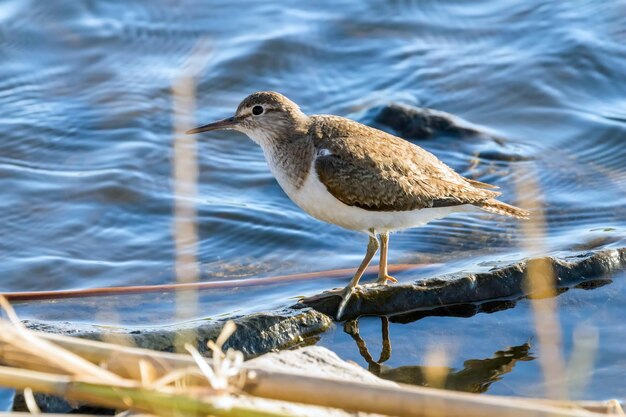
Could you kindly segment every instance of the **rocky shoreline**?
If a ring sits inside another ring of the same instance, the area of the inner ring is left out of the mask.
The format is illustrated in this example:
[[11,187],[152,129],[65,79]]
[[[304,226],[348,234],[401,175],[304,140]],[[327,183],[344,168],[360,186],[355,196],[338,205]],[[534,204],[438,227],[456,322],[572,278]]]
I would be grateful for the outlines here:
[[[552,268],[557,285],[557,295],[571,289],[591,289],[611,283],[611,274],[626,267],[626,247],[579,253],[563,257],[548,257],[525,260],[474,273],[463,272],[421,280],[410,283],[384,286],[378,285],[365,286],[357,290],[345,309],[346,331],[359,343],[357,317],[370,315],[381,316],[390,322],[407,323],[429,316],[451,316],[468,317],[481,312],[492,312],[514,307],[517,301],[529,297],[546,295],[528,293],[524,281],[528,265],[534,261],[544,262]],[[269,353],[315,344],[320,335],[333,326],[333,317],[339,301],[338,290],[332,290],[300,300],[296,305],[271,311],[233,317],[204,320],[175,325],[152,327],[122,327],[100,326],[82,323],[25,320],[24,324],[32,330],[96,340],[108,341],[119,340],[139,347],[162,351],[174,351],[182,335],[188,341],[194,340],[198,351],[207,353],[207,341],[216,339],[227,321],[232,319],[237,325],[237,329],[223,347],[242,351],[247,360]],[[475,370],[456,370],[460,383],[451,377],[449,389],[486,387],[493,378],[484,378],[479,368],[477,379]],[[59,398],[37,394],[37,403],[48,412],[76,412],[74,406]],[[368,361],[370,372],[382,378],[407,382],[404,368],[386,369],[375,361]],[[14,410],[23,410],[23,396],[18,392],[14,399]],[[505,361],[525,360],[524,356],[506,354]],[[497,353],[492,361],[497,365],[503,360]],[[414,367],[408,367],[412,379],[416,373]],[[106,414],[111,410],[97,409],[98,414]],[[308,351],[298,350],[306,356]],[[273,361],[271,354],[267,361]],[[293,364],[284,369],[292,369]]]

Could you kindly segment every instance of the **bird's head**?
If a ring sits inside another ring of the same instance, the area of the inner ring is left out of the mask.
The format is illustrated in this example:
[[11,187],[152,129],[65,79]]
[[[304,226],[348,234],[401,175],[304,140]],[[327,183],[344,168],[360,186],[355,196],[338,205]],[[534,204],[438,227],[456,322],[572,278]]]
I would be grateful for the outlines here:
[[227,129],[240,131],[262,146],[270,142],[286,137],[306,127],[308,118],[300,109],[298,105],[279,93],[273,92],[257,92],[246,97],[239,105],[234,116],[192,129],[185,133],[192,134],[210,131]]

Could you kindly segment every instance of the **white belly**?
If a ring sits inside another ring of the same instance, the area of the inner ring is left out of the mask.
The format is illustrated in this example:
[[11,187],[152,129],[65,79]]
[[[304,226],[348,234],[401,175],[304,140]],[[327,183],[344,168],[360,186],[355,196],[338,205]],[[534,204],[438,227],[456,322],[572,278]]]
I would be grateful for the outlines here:
[[278,182],[289,197],[301,208],[309,214],[317,219],[349,229],[365,232],[372,228],[379,232],[394,231],[423,225],[433,220],[442,218],[452,213],[473,210],[474,206],[466,205],[448,207],[430,208],[408,211],[371,211],[344,204],[333,196],[319,180],[315,172],[314,166],[313,165],[304,184],[297,190],[285,175],[277,169],[272,170]]

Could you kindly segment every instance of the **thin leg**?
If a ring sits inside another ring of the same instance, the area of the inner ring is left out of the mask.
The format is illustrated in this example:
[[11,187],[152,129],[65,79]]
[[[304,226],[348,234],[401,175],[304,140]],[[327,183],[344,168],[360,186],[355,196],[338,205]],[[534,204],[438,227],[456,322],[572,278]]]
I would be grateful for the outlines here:
[[396,279],[388,275],[387,270],[387,259],[388,249],[389,233],[385,232],[380,234],[381,249],[380,254],[379,272],[378,277],[377,284],[385,284],[389,281],[393,282],[397,282]]
[[378,250],[380,245],[374,230],[370,229],[371,234],[370,235],[366,254],[354,276],[348,285],[343,291],[342,300],[339,306],[337,314],[337,320],[340,320],[347,303],[358,284],[359,281],[367,267]]

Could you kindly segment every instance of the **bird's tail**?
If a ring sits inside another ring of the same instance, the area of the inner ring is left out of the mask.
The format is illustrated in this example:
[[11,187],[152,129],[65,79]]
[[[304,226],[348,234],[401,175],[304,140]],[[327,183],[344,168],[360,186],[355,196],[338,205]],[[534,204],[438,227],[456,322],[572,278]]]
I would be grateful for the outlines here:
[[494,199],[489,199],[484,201],[475,203],[473,204],[476,206],[487,212],[513,217],[520,219],[529,219],[531,213],[526,210],[504,203]]

